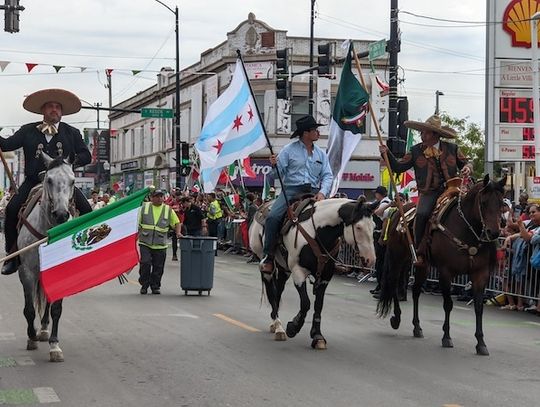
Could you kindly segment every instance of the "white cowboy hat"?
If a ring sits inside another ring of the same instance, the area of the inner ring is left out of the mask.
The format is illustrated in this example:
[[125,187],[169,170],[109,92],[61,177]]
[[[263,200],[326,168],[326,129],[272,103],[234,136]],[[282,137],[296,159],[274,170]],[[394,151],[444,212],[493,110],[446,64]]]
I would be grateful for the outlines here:
[[81,101],[76,95],[68,91],[61,89],[43,89],[27,96],[23,103],[23,108],[28,111],[39,114],[42,114],[41,110],[44,105],[49,102],[55,102],[62,105],[62,115],[70,115],[79,112],[81,108]]
[[448,126],[442,126],[440,117],[437,115],[433,115],[424,122],[410,121],[405,121],[404,124],[407,127],[412,129],[421,131],[426,130],[438,133],[441,137],[446,138],[452,138],[452,139],[457,137],[457,132],[453,129]]

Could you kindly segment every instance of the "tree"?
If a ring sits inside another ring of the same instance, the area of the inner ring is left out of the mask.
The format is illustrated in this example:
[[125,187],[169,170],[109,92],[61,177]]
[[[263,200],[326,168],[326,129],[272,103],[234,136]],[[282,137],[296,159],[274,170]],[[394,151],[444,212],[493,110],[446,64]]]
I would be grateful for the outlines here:
[[467,117],[460,119],[452,117],[443,111],[440,115],[442,123],[456,130],[459,136],[456,141],[462,152],[470,161],[473,166],[473,177],[478,180],[482,178],[484,170],[485,139],[484,132],[480,126],[476,123],[468,122],[469,117]]

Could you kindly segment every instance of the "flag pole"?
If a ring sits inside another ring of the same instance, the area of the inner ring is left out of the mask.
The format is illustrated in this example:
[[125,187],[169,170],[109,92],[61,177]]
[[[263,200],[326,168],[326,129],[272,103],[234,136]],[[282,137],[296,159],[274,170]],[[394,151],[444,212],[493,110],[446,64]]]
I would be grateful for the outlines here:
[[[255,109],[262,127],[264,135],[266,139],[269,150],[271,155],[274,155],[273,147],[269,138],[267,134],[266,128],[263,121],[257,105],[255,103]],[[278,177],[282,190],[282,192],[288,209],[290,206],[290,202],[287,196],[284,184],[279,169],[275,164],[274,169]],[[255,101],[255,98],[253,92],[244,64],[240,50],[237,49],[237,57],[240,59],[242,68],[247,82],[249,87],[250,93]]]
[[48,237],[46,237],[33,243],[25,247],[24,248],[10,254],[0,259],[0,263],[2,263],[13,258],[18,256],[23,253],[43,243],[47,243]]
[[[393,172],[391,168],[387,153],[386,152],[382,154],[390,176],[390,185],[395,194],[394,198],[400,214],[403,226],[405,230],[407,238],[413,261],[417,263],[417,257],[412,238],[408,227],[408,223],[405,216],[402,203],[401,203],[394,178]],[[373,123],[375,127],[380,145],[385,146],[382,137],[378,122],[375,116],[374,110],[372,108],[370,99],[368,97],[368,108],[370,112]],[[360,62],[351,42],[351,46],[358,72],[362,85],[367,93],[367,89],[362,72]]]
[[9,179],[11,188],[13,188],[13,194],[14,194],[18,193],[18,189],[13,177],[13,175],[5,158],[3,152],[0,148],[0,158],[4,167],[5,172],[7,175]]
[[246,192],[245,183],[243,179],[242,170],[243,168],[241,164],[240,159],[238,159],[237,162],[238,167],[240,175],[241,185],[243,189],[245,195]]

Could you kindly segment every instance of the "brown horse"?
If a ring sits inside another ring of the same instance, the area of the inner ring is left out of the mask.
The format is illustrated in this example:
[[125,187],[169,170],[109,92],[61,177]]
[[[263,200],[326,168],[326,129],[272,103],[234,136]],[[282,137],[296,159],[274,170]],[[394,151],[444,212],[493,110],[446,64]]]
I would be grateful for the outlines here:
[[[453,305],[450,293],[451,283],[455,276],[463,274],[469,275],[472,282],[476,321],[476,330],[475,335],[477,339],[476,352],[480,355],[489,355],[482,328],[483,302],[483,294],[490,275],[496,264],[496,241],[499,235],[503,193],[506,177],[498,181],[491,181],[487,174],[482,181],[476,184],[464,195],[460,195],[447,211],[437,228],[431,234],[429,249],[428,265],[436,268],[439,274],[439,281],[443,296],[445,316],[443,331],[442,346],[449,348],[454,347],[450,334],[450,315]],[[394,301],[394,315],[391,319],[391,324],[394,329],[399,328],[401,311],[397,299],[398,278],[404,269],[396,266],[396,264],[403,264],[405,256],[411,266],[411,256],[404,254],[408,248],[405,239],[394,229],[399,222],[394,220],[391,226],[390,235],[398,234],[387,242],[386,265],[381,294],[377,309],[378,315],[382,317],[387,315]],[[414,269],[415,282],[412,288],[414,305],[413,328],[414,337],[422,338],[423,334],[418,315],[418,302],[422,287],[427,277],[430,267]]]

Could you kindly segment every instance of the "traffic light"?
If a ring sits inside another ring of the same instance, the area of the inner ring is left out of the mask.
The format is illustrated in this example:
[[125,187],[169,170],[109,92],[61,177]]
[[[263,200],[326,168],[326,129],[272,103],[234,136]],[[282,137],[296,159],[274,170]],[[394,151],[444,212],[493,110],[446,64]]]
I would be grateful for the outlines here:
[[409,106],[407,96],[398,98],[397,108],[398,112],[397,121],[398,127],[397,136],[406,142],[408,135],[408,128],[404,125],[405,121],[408,121],[408,114]]
[[181,150],[180,171],[181,176],[186,176],[190,174],[191,168],[190,156],[189,145],[187,142],[183,142],[180,144]]
[[408,101],[407,97],[399,97],[397,101],[397,128],[396,137],[390,137],[388,140],[387,145],[390,150],[395,157],[400,158],[404,156],[406,152],[406,147],[408,135],[408,129],[405,125],[405,123],[408,119]]
[[5,12],[5,26],[4,31],[12,33],[19,32],[19,15],[21,10],[24,10],[24,7],[20,6],[20,0],[5,0],[5,4],[4,8]]
[[331,43],[326,44],[318,45],[318,72],[319,76],[329,75],[331,71],[331,67],[332,63],[331,58],[332,58],[331,53]]
[[289,99],[289,89],[288,54],[288,49],[286,48],[280,50],[276,50],[276,97],[279,99]]

